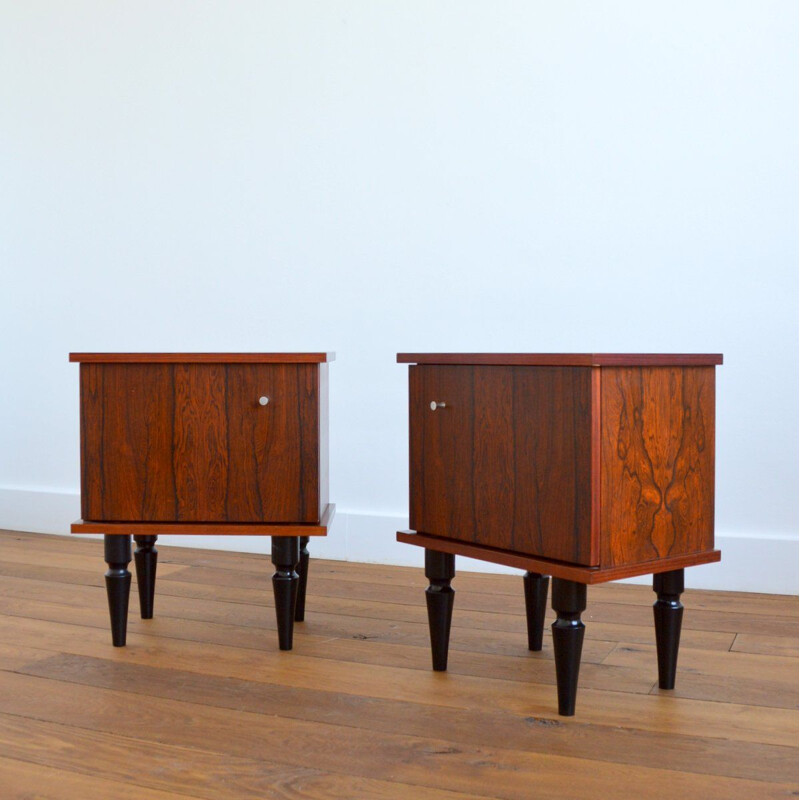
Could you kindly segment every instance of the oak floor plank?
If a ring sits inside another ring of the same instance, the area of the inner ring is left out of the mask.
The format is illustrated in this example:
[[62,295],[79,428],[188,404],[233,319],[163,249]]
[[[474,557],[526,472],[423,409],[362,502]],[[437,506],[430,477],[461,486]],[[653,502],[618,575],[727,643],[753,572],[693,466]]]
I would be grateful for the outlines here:
[[[392,667],[333,662],[282,651],[267,652],[216,645],[211,658],[205,644],[129,632],[127,648],[118,648],[108,656],[117,662],[159,665],[194,672],[283,684],[297,688],[311,688],[385,699],[400,696],[412,702],[461,708],[482,708],[490,701],[494,708],[524,715],[557,718],[552,686],[530,683],[521,690],[518,682],[485,677],[463,676]],[[797,713],[782,709],[599,690],[587,688],[581,691],[581,715],[584,721],[629,727],[783,745],[795,745],[797,736]],[[35,647],[44,640],[60,652],[94,656],[109,654],[108,634],[100,629],[0,615],[0,641]]]
[[62,723],[67,716],[73,725],[170,744],[179,739],[186,746],[207,747],[209,730],[215,732],[215,750],[239,757],[256,758],[267,752],[284,763],[304,766],[309,762],[319,769],[411,784],[515,800],[531,790],[531,777],[535,775],[537,797],[564,798],[564,777],[568,774],[570,789],[576,797],[589,797],[602,785],[604,798],[631,798],[645,785],[652,798],[694,797],[723,798],[782,797],[793,788],[791,784],[685,773],[654,767],[625,766],[624,770],[612,763],[484,746],[453,745],[445,740],[371,731],[325,723],[315,723],[158,698],[137,706],[137,714],[126,714],[133,700],[127,691],[83,687],[73,684],[68,694],[54,681],[2,672],[0,679],[7,690],[0,694],[0,711],[22,715],[35,702],[35,718]]
[[[326,597],[316,594],[313,580],[309,586],[307,608],[312,614],[315,608],[321,613],[372,618],[387,621],[409,621],[427,624],[424,601],[413,603],[396,603],[348,597]],[[271,590],[265,576],[263,588],[244,588],[237,586],[207,585],[159,578],[158,598],[168,595],[199,599],[207,599],[262,607],[272,605]],[[103,585],[102,572],[97,575],[52,567],[4,563],[0,560],[0,579],[39,580],[46,584],[60,584],[92,586],[101,589]],[[456,608],[453,619],[453,628],[464,628],[515,632],[519,636],[525,636],[525,618],[523,613],[501,613],[502,606],[490,610],[474,611],[463,608],[463,596],[467,593],[459,593],[456,598]],[[636,619],[639,624],[606,621],[593,612],[585,616],[587,623],[586,638],[604,641],[653,642],[652,612],[638,614]],[[694,630],[687,624],[682,634],[682,645],[729,651],[737,631]],[[546,626],[554,619],[553,611],[546,613]],[[796,628],[792,628],[786,636],[797,636]]]
[[[679,653],[679,677],[673,691],[675,696],[793,709],[798,706],[798,683],[797,660],[781,656],[761,656],[744,653],[723,653],[687,648]],[[644,669],[656,659],[656,645],[633,645],[621,644],[604,660],[605,664]]]
[[[682,671],[677,694],[684,697],[789,708],[796,707],[796,661],[784,658],[772,659],[686,649],[683,654]],[[381,647],[370,646],[368,636],[353,636],[346,630],[326,628],[307,635],[308,626],[298,626],[296,652],[314,657],[367,664],[400,665],[407,668],[425,670],[431,668],[426,631],[420,631],[416,642],[390,643],[381,638]],[[655,647],[607,644],[597,652],[592,652],[594,643],[589,641],[582,669],[581,687],[645,693],[652,691],[657,676]],[[480,676],[487,674],[499,679],[554,684],[555,677],[550,646],[535,654],[528,653],[521,636],[514,656],[493,655],[491,659],[466,647],[463,652],[451,655],[449,670],[452,674]],[[129,630],[191,641],[269,651],[274,649],[274,635],[254,637],[251,631],[225,619],[210,623],[161,616],[154,621],[131,620]],[[107,624],[104,609],[96,607],[77,608],[59,604],[0,597],[0,613],[104,629]],[[597,662],[618,667],[612,670],[596,666]]]
[[[798,599],[796,595],[776,595],[760,593],[689,589],[684,594],[685,605],[699,609],[798,618]],[[425,582],[419,567],[401,567],[315,559],[312,552],[314,572],[321,578],[424,588]],[[241,571],[262,574],[271,570],[268,555],[179,547],[162,544],[166,539],[162,537],[159,543],[160,563]],[[52,552],[80,552],[96,559],[101,557],[101,544],[98,540],[87,541],[65,536],[46,536],[16,532],[11,540],[0,537],[0,561],[5,547],[31,549],[33,545]],[[455,585],[462,590],[520,597],[522,593],[520,576],[490,573],[464,572],[458,570]],[[590,588],[604,602],[651,606],[655,598],[649,586],[611,582]]]
[[[181,625],[176,628],[180,638],[198,639],[194,632],[206,629],[193,623],[213,623],[207,630],[215,633],[218,625],[223,625],[242,640],[247,639],[251,646],[263,649],[266,632],[277,629],[271,604],[242,605],[206,599],[187,599],[180,595],[172,596],[162,592],[158,598],[155,622],[146,623],[151,630],[157,624],[160,635],[170,635],[164,628],[165,619],[181,620]],[[308,611],[305,624],[295,626],[296,636],[312,635],[415,645],[429,649],[429,634],[424,609],[414,615],[414,621],[397,620],[381,613],[383,608],[372,609],[361,602],[356,614],[347,614],[348,608],[336,606],[328,613]],[[68,585],[50,585],[43,582],[0,577],[0,610],[17,615],[26,614],[20,609],[29,608],[14,600],[40,601],[45,595],[51,603],[81,609],[77,612],[61,611],[63,618],[78,621],[81,615],[91,614],[92,625],[107,626],[104,608],[104,590],[99,587]],[[451,643],[451,649],[529,657],[524,621],[513,632],[499,630],[490,638],[480,630],[459,626],[454,627]],[[588,663],[600,663],[617,644],[591,637],[585,644],[583,660]],[[131,614],[130,626],[138,624],[136,614]],[[246,628],[254,628],[264,634],[257,636]],[[367,617],[363,612],[368,609],[372,611]],[[550,650],[551,644],[549,639],[545,647]]]
[[190,795],[126,784],[122,782],[73,772],[62,768],[56,769],[33,763],[16,760],[0,754],[0,783],[3,800],[86,800],[86,798],[113,798],[117,800],[192,800]]
[[[707,660],[704,674],[690,667],[683,672],[675,696],[788,708],[796,707],[796,678],[789,667],[767,679],[755,677],[751,671],[732,678],[725,664],[736,666],[734,657],[727,661]],[[327,626],[315,634],[305,633],[309,626],[298,626],[294,651],[300,655],[364,665],[396,666],[424,671],[430,670],[430,654],[424,631],[415,643],[392,643],[381,637],[354,636]],[[637,646],[606,643],[598,650],[595,642],[589,642],[581,671],[581,688],[644,694],[654,691],[657,672],[654,648],[644,651],[645,658],[624,658],[625,652],[635,652]],[[479,677],[487,675],[497,679],[552,685],[556,684],[551,642],[539,653],[529,653],[520,636],[516,652],[512,656],[475,652],[466,646],[451,653],[449,674]],[[164,617],[152,621],[130,620],[129,632],[213,645],[218,645],[272,652],[275,648],[275,636],[266,630],[254,637],[252,630],[227,623],[222,624]],[[0,597],[0,613],[19,617],[86,626],[102,631],[107,629],[106,611]],[[611,648],[621,651],[616,663],[609,661]]]
[[[95,573],[96,571],[105,572],[105,564],[103,560],[103,551],[101,550],[92,558],[88,558],[84,555],[78,554],[60,553],[54,561],[61,568]],[[0,557],[4,562],[14,564],[41,564],[42,556],[39,552],[28,549],[20,549],[4,548]],[[161,576],[165,577],[187,570],[188,566],[177,564],[159,563],[158,569]]]
[[[792,635],[797,633],[797,622],[792,618],[686,608],[683,625],[685,629],[721,631],[734,633],[743,632],[777,635]],[[232,570],[217,570],[210,568],[188,566],[167,577],[170,582],[186,582],[213,585],[261,588],[264,580],[261,575],[238,573]],[[621,624],[641,625],[652,621],[652,610],[643,606],[596,601],[591,586],[588,593],[588,603],[584,618],[587,623],[595,619]],[[524,604],[522,600],[509,597],[507,603],[498,603],[497,597],[487,594],[459,592],[456,586],[456,608],[493,612],[501,609],[510,614],[524,616]],[[314,594],[329,597],[345,597],[349,599],[369,599],[374,596],[374,586],[357,582],[348,584],[316,577],[312,585]],[[381,599],[393,603],[420,605],[420,591],[412,587],[383,585],[381,589]]]
[[547,629],[542,653],[527,652],[522,584],[519,575],[458,572],[449,673],[431,672],[422,569],[319,560],[312,555],[306,622],[297,626],[293,653],[277,651],[268,556],[168,546],[161,538],[155,620],[138,619],[134,582],[127,648],[110,647],[103,576],[102,541],[14,532],[0,535],[0,796],[60,800],[95,797],[144,798],[345,798],[469,800],[597,796],[599,786],[607,798],[771,798],[797,795],[797,597],[688,589],[676,690],[657,690],[650,586],[611,583],[589,589],[585,650],[576,718],[560,718],[556,712],[552,640]]
[[113,663],[106,659],[57,654],[48,659],[39,659],[21,670],[24,674],[106,688],[125,685],[126,691],[256,713],[273,714],[278,706],[282,714],[306,720],[352,725],[355,718],[361,726],[373,730],[431,737],[478,746],[486,743],[486,731],[490,731],[493,746],[648,766],[655,751],[673,769],[770,781],[790,781],[796,773],[797,755],[794,747],[653,732],[626,728],[521,716],[488,708],[467,710],[427,706],[398,699],[376,699],[311,689],[300,690],[274,684],[219,677],[145,665]]
[[305,766],[279,764],[265,759],[243,758],[206,750],[141,740],[105,731],[101,733],[69,725],[41,721],[25,717],[0,714],[0,749],[5,757],[39,766],[74,772],[141,787],[142,796],[150,797],[149,790],[175,791],[184,796],[218,800],[261,800],[266,797],[287,800],[338,798],[344,800],[365,797],[381,800],[405,800],[411,795],[428,800],[476,800],[487,797],[443,790],[329,773]]
[[735,639],[730,649],[735,652],[751,653],[755,654],[785,656],[798,658],[798,642],[791,637],[771,636],[765,636],[754,634],[737,634]]

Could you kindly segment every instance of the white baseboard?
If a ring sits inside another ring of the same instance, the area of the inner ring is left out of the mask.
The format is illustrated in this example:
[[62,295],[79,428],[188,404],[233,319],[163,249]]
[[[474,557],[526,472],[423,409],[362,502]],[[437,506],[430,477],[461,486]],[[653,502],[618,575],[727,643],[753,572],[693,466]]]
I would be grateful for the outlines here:
[[[722,549],[722,562],[692,568],[686,571],[686,587],[786,594],[798,594],[798,538],[780,533],[733,533],[717,530],[717,548]],[[315,537],[309,546],[314,556],[327,559],[423,567],[423,549],[395,542],[395,532],[408,527],[408,518],[389,514],[379,515],[355,511],[338,511],[328,537]],[[0,488],[0,528],[49,534],[67,534],[72,521],[80,517],[78,493],[31,489]],[[234,536],[222,537],[194,536],[164,536],[164,542],[173,545],[244,552],[269,553],[269,543],[265,537]],[[519,570],[459,557],[458,570],[520,574]],[[629,580],[635,583],[649,583],[649,575]]]

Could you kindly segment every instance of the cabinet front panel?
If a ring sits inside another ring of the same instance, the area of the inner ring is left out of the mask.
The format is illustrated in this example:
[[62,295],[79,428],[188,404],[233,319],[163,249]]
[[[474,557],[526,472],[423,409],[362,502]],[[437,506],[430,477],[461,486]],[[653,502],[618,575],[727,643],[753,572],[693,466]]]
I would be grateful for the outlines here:
[[[580,564],[591,564],[590,479],[591,449],[590,402],[590,367],[418,366],[410,367],[410,494],[411,528],[417,531]],[[431,403],[445,403],[432,411]]]
[[[87,364],[81,364],[82,513],[85,520],[165,522],[317,522],[319,517],[319,435],[318,366],[299,364]],[[266,405],[259,404],[260,397],[268,398]]]
[[645,562],[660,558],[707,551],[714,547],[714,415],[715,375],[713,367],[603,368],[601,396],[602,411],[601,536],[601,562],[604,567]]

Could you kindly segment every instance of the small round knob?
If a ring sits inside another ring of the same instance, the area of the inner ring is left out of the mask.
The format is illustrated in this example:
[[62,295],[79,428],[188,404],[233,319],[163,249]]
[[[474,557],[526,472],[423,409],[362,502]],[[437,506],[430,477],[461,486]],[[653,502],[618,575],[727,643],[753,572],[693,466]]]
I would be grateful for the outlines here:
[[261,406],[266,406],[269,402],[269,398],[266,396],[261,396],[258,401]]
[[443,402],[431,401],[430,405],[430,409],[433,411],[437,410],[437,408],[445,408],[447,403]]

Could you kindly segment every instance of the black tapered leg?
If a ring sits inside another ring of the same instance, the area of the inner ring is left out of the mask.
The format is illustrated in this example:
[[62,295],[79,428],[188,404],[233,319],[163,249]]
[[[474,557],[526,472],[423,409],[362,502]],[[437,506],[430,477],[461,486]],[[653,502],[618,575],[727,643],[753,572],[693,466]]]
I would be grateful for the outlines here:
[[109,608],[113,645],[118,648],[126,645],[127,618],[131,580],[131,575],[127,568],[131,560],[131,535],[115,535],[104,535],[104,554],[108,569],[105,574],[105,579]]
[[680,601],[680,596],[684,589],[684,569],[670,571],[653,575],[653,589],[657,594],[657,599],[653,606],[657,652],[659,689],[674,689],[683,611],[683,606]]
[[549,582],[549,577],[538,573],[526,572],[523,577],[524,583],[528,638],[528,646],[530,651],[542,651],[543,630]]
[[152,619],[153,615],[155,584],[158,552],[155,546],[157,535],[148,535],[146,536],[133,536],[137,546],[134,553],[141,618],[144,619]]
[[431,584],[426,590],[426,599],[431,643],[433,670],[438,671],[445,671],[447,667],[449,640],[454,600],[454,591],[449,584],[455,574],[455,555],[425,549],[425,574]]
[[299,560],[299,544],[298,537],[288,537],[272,536],[271,558],[276,570],[272,578],[278,629],[279,646],[281,650],[291,650],[293,641],[293,628],[299,581],[299,576],[295,570]]
[[294,619],[299,622],[304,621],[304,617],[306,593],[309,563],[309,553],[308,549],[309,537],[299,537],[299,563],[298,570],[299,579]]
[[552,626],[553,643],[555,658],[558,696],[558,709],[560,716],[574,716],[583,639],[585,627],[580,618],[581,613],[586,609],[586,584],[553,577],[552,606],[558,617]]

